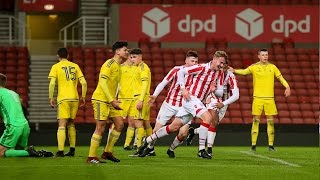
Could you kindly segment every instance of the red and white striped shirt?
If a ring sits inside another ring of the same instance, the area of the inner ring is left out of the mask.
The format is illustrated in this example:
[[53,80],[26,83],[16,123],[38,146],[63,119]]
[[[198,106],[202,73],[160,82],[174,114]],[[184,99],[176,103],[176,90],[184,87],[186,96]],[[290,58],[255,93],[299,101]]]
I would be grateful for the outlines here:
[[185,69],[181,70],[182,74],[178,73],[178,77],[179,76],[183,74],[185,75],[188,74],[193,75],[193,78],[192,83],[189,87],[185,86],[185,82],[180,81],[180,77],[178,80],[178,84],[184,86],[190,93],[192,95],[198,98],[199,100],[204,102],[204,101],[208,94],[210,89],[210,85],[213,81],[217,79],[218,73],[216,73],[220,71],[217,71],[210,69],[211,62],[204,64],[200,64],[189,67],[183,68]]
[[[177,72],[181,69],[186,68],[183,66],[176,66],[170,70],[163,80],[157,87],[153,95],[156,96],[158,96],[164,87],[169,83],[171,83],[165,101],[169,104],[173,106],[181,107],[182,105],[182,97],[180,87],[177,83]],[[187,75],[186,77],[185,75],[186,86],[188,86],[192,81],[191,75]]]

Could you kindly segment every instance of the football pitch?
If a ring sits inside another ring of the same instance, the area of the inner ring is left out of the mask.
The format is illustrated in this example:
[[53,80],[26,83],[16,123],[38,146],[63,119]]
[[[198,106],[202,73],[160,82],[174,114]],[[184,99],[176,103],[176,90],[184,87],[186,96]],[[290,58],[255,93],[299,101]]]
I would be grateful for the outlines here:
[[[197,180],[202,179],[206,180],[215,179],[253,179],[257,180],[262,179],[297,179],[302,180],[319,179],[319,147],[277,147],[277,152],[269,152],[266,146],[257,146],[257,152],[250,152],[248,147],[214,147],[214,158],[210,160],[197,158],[197,146],[190,147],[182,146],[175,150],[176,158],[172,159],[168,158],[166,152],[168,147],[162,146],[156,148],[156,156],[143,158],[137,157],[128,157],[135,151],[126,151],[119,147],[115,147],[114,151],[115,156],[121,160],[120,164],[109,161],[103,164],[86,164],[86,159],[89,147],[76,147],[76,157],[70,157],[58,158],[54,157],[48,158],[4,158],[0,159],[0,180],[7,180],[21,179],[26,180],[35,180],[39,179],[44,180],[50,179],[57,180],[103,179],[110,180],[122,180],[126,179],[131,180],[137,179],[158,180],[188,180]],[[38,150],[43,149],[49,150],[55,152],[56,147],[36,147]],[[102,150],[100,147],[99,154]]]

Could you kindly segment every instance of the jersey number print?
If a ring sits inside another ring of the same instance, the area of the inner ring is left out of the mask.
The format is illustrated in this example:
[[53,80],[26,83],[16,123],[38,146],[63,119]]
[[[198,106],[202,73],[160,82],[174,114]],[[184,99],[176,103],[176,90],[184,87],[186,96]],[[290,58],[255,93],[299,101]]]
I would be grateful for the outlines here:
[[76,75],[74,71],[75,69],[75,67],[69,66],[68,67],[65,66],[61,68],[65,71],[66,77],[66,78],[68,81],[71,80],[73,81],[76,80]]

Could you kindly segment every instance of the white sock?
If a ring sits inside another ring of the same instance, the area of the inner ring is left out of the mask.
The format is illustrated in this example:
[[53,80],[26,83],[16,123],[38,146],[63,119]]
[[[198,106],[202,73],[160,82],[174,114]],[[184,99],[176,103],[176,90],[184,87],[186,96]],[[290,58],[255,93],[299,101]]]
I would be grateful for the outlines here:
[[205,145],[208,134],[208,129],[210,126],[211,125],[203,122],[202,122],[199,128],[199,151],[203,149],[205,149]]
[[212,147],[213,146],[216,135],[216,132],[208,131],[207,141],[207,145],[208,147]]
[[151,142],[155,141],[155,140],[165,136],[169,135],[170,131],[169,133],[169,125],[165,126],[159,129],[159,130],[148,137],[146,139],[147,143],[151,143]]
[[199,128],[195,128],[197,129],[194,129],[194,134],[199,134]]
[[134,141],[133,145],[136,146],[137,144],[137,128],[135,128],[135,132]]
[[156,140],[152,141],[154,142],[149,143],[148,147],[149,149],[153,149],[155,145]]
[[174,140],[170,146],[169,150],[174,151],[176,147],[177,147],[184,142],[182,141],[184,140],[179,139],[177,135]]

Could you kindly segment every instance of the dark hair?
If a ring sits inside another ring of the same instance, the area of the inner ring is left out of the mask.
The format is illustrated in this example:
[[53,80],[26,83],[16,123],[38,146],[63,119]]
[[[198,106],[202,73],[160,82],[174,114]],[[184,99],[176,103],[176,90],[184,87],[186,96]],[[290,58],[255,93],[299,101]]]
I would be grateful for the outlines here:
[[142,54],[142,50],[139,48],[132,48],[134,49],[130,49],[129,52],[131,54],[138,55]]
[[125,41],[119,41],[115,42],[112,46],[112,51],[114,52],[118,49],[122,48],[123,47],[127,47],[128,45],[129,44]]
[[258,52],[259,55],[260,53],[261,52],[268,52],[268,50],[264,48],[262,50],[261,48]]
[[196,57],[197,58],[198,57],[198,53],[196,51],[190,50],[186,53],[186,57]]
[[7,79],[5,75],[1,73],[0,74],[0,86],[5,87],[5,86]]
[[222,51],[216,51],[213,56],[216,57],[224,57],[225,61],[226,59],[226,64],[228,64],[228,56],[226,52]]
[[68,56],[68,50],[65,48],[59,48],[57,52],[57,55],[61,58],[67,58]]

